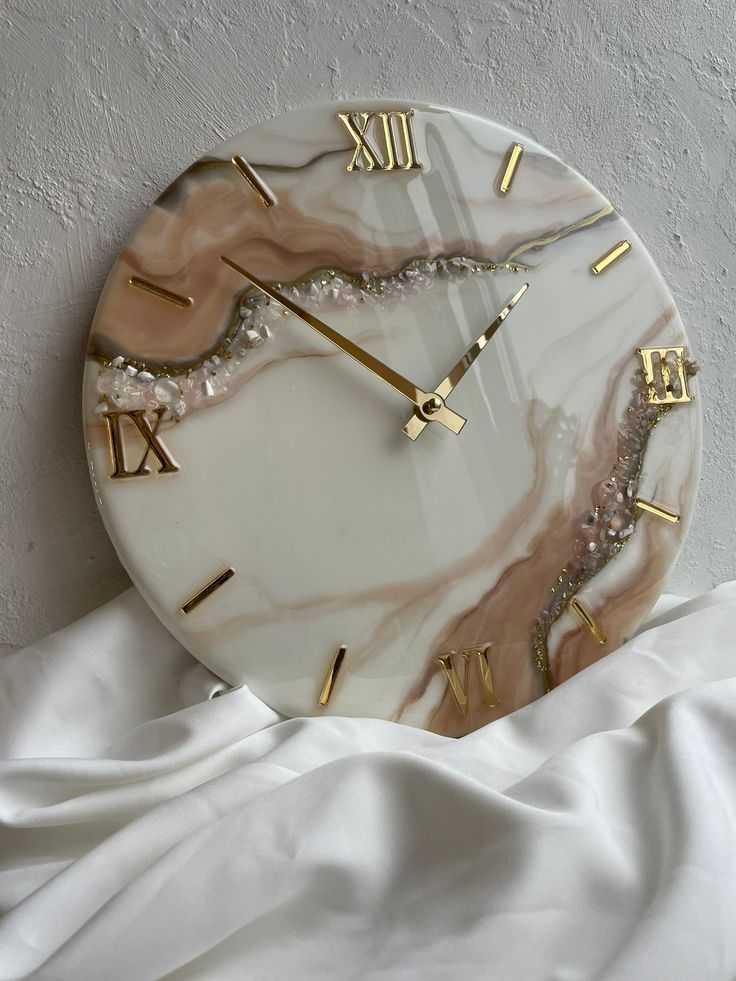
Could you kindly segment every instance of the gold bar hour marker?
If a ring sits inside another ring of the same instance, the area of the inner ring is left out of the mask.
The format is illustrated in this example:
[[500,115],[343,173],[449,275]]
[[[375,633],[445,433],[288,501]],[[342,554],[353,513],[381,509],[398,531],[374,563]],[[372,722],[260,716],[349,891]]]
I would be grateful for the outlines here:
[[640,498],[636,498],[635,505],[642,510],[650,513],[672,523],[678,523],[682,517],[679,514],[661,506]]
[[231,567],[222,572],[207,584],[180,607],[181,613],[186,614],[191,612],[225,583],[235,575],[235,569]]
[[128,281],[130,285],[134,287],[150,293],[162,299],[172,303],[182,308],[189,308],[193,302],[192,298],[183,296],[179,294],[172,292],[146,280],[135,276],[131,276]]
[[239,171],[249,185],[256,193],[267,208],[277,204],[278,200],[275,194],[268,186],[248,162],[242,156],[236,155],[231,158],[231,162]]
[[322,689],[318,700],[319,706],[325,706],[329,702],[335,682],[340,671],[348,649],[346,645],[341,644],[337,649],[324,681]]
[[580,620],[590,631],[600,645],[605,645],[607,638],[588,610],[580,603],[576,597],[573,597],[570,602],[570,607]]
[[509,192],[515,175],[516,170],[520,162],[524,149],[522,144],[518,143],[513,143],[507,155],[505,167],[499,182],[499,189],[500,193],[505,194]]
[[599,258],[590,268],[593,275],[598,275],[607,269],[609,266],[629,252],[631,248],[631,243],[627,240],[622,240],[609,251]]

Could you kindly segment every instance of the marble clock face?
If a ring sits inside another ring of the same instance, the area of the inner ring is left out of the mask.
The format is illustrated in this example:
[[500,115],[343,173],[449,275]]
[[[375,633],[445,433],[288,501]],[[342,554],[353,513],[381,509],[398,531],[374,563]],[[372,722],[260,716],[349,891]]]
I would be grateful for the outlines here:
[[150,206],[111,271],[94,320],[85,372],[85,425],[92,478],[105,523],[127,570],[161,620],[195,656],[231,685],[246,684],[269,705],[289,716],[327,713],[391,719],[457,736],[538,698],[627,639],[652,605],[677,554],[693,508],[701,441],[696,369],[673,299],[638,237],[607,200],[581,176],[531,139],[475,116],[434,106],[372,102],[301,109],[251,128],[193,164]]

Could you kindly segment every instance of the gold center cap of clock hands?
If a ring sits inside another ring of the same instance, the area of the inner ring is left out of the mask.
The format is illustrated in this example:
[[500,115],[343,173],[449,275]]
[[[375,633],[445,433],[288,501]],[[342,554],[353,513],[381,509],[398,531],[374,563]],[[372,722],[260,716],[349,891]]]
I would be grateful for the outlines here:
[[318,333],[413,403],[421,421],[426,425],[428,421],[437,421],[455,434],[459,434],[467,419],[447,407],[441,393],[427,393],[410,381],[309,312],[303,309],[272,286],[258,279],[245,269],[227,257],[221,256],[221,261],[248,280],[260,291],[289,310]]
[[444,403],[443,399],[436,394],[433,394],[424,402],[420,408],[422,414],[425,418],[430,419],[443,407]]

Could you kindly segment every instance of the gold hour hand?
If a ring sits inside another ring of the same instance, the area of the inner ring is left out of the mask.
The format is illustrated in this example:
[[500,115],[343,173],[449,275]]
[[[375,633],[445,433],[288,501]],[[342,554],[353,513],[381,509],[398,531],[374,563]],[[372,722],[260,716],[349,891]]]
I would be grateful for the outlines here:
[[221,261],[247,279],[260,291],[289,310],[337,347],[384,381],[400,394],[413,403],[419,418],[426,422],[433,421],[439,422],[452,432],[458,435],[467,420],[445,405],[444,398],[436,393],[426,393],[411,382],[309,312],[300,307],[289,298],[281,294],[270,285],[258,279],[249,272],[225,256],[221,256]]
[[[475,361],[483,349],[487,345],[516,304],[528,289],[529,284],[524,284],[509,300],[492,323],[469,348],[457,364],[453,367],[449,373],[436,387],[433,393],[443,400],[447,398]],[[412,440],[416,440],[423,431],[427,424],[426,417],[416,408],[414,413],[402,429]]]

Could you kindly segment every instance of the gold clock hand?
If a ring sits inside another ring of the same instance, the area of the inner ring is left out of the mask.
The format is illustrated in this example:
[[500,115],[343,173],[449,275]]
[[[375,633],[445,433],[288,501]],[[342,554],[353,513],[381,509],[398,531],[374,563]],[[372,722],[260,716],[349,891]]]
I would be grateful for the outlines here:
[[[528,288],[529,284],[524,284],[508,301],[497,317],[472,345],[444,379],[437,386],[433,393],[442,399],[446,399],[466,373]],[[416,411],[402,429],[412,440],[416,440],[428,423],[421,413]]]
[[414,404],[419,418],[426,422],[433,421],[439,422],[455,434],[459,434],[466,422],[465,418],[456,413],[444,404],[444,398],[436,393],[427,393],[344,336],[278,292],[270,285],[259,280],[249,272],[225,256],[221,256],[221,261],[247,279],[260,291],[289,310],[341,350],[381,379]]

